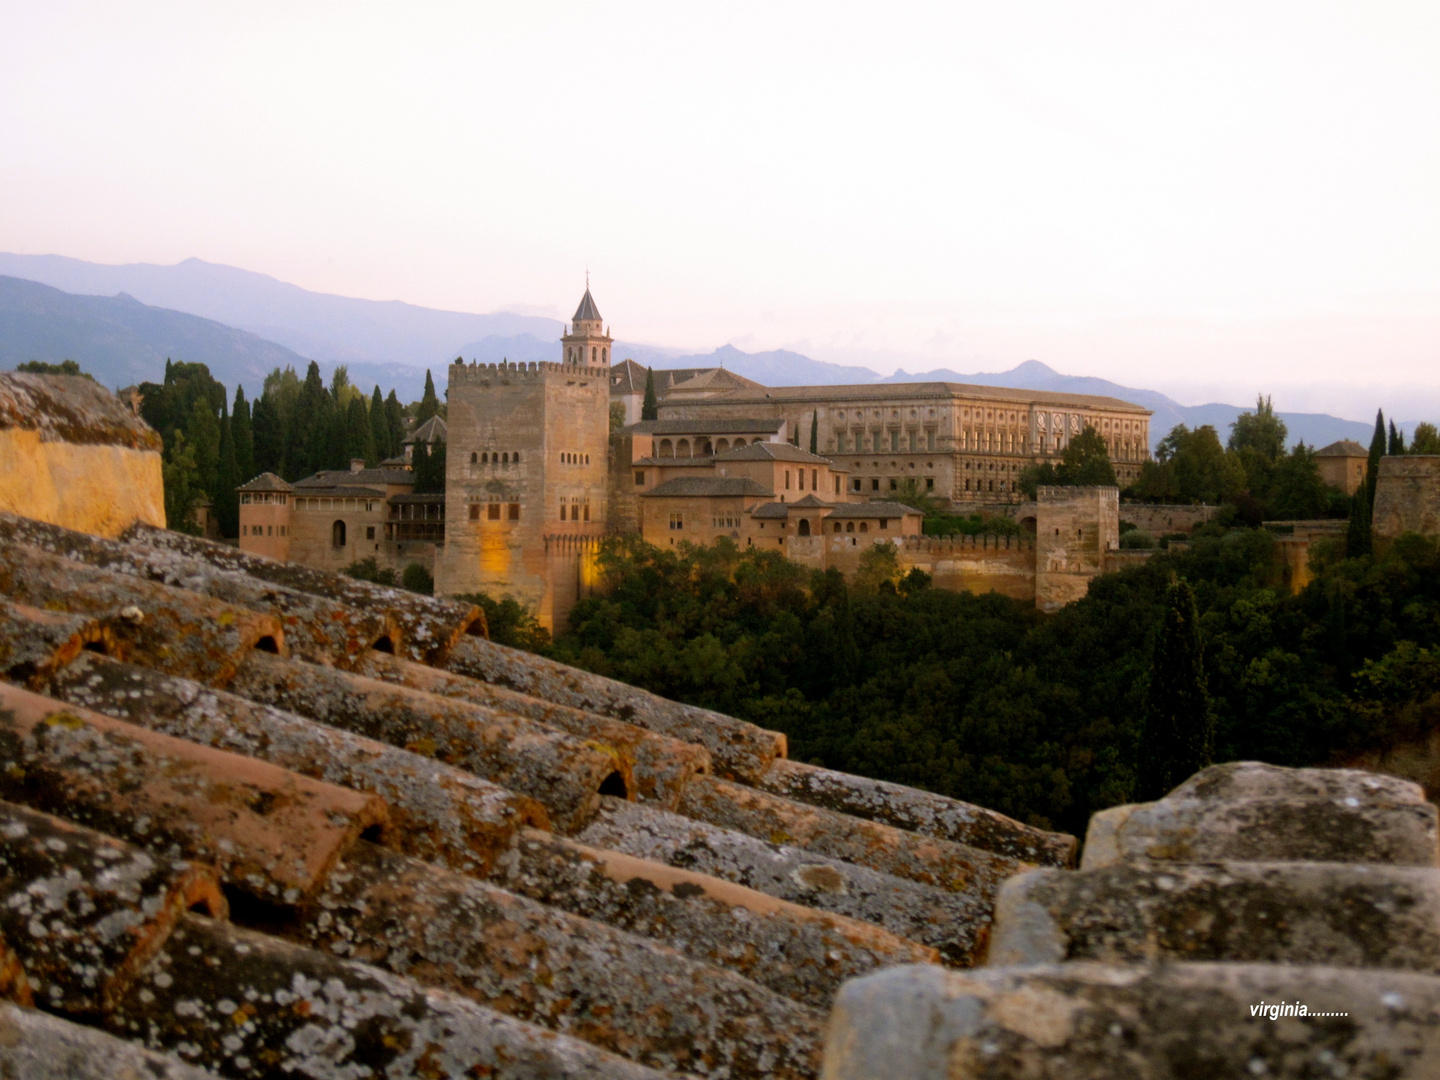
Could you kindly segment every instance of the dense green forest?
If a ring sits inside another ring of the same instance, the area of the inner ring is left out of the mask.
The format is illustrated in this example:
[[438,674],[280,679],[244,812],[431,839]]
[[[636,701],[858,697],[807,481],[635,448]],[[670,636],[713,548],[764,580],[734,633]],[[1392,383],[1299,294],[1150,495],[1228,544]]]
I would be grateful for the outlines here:
[[1033,823],[1082,832],[1090,812],[1134,797],[1153,657],[1172,581],[1185,580],[1194,592],[1203,672],[1213,713],[1215,760],[1258,759],[1291,766],[1324,763],[1353,748],[1375,746],[1440,722],[1440,554],[1432,540],[1407,536],[1382,556],[1346,557],[1342,545],[1318,553],[1316,578],[1300,595],[1289,596],[1272,535],[1245,527],[1197,537],[1187,549],[1159,552],[1146,564],[1095,579],[1086,598],[1049,617],[1004,596],[937,591],[918,571],[900,578],[878,558],[849,586],[837,572],[809,572],[771,552],[743,551],[725,541],[708,548],[659,549],[634,539],[611,540],[600,559],[611,589],[578,605],[567,630],[546,651],[558,659],[786,732],[797,759],[922,787],[985,805]]

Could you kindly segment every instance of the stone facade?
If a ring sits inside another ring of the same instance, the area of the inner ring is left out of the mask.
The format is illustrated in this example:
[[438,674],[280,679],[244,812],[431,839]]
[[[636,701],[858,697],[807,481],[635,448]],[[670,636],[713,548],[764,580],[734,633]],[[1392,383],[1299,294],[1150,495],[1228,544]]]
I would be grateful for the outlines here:
[[1440,455],[1386,456],[1380,460],[1372,519],[1373,536],[1377,546],[1384,546],[1405,532],[1414,532],[1434,538],[1440,537]]
[[1053,611],[1086,595],[1090,579],[1104,571],[1106,555],[1119,546],[1119,491],[1112,487],[1040,487],[1037,494],[1036,537],[1036,601],[1041,610]]
[[1016,483],[1023,466],[1037,461],[1057,461],[1070,440],[1090,424],[1105,439],[1121,485],[1138,478],[1140,467],[1149,457],[1149,410],[1114,398],[943,383],[902,384],[741,389],[706,397],[667,397],[660,402],[660,419],[702,421],[759,417],[784,419],[807,446],[812,423],[816,425],[816,450],[849,469],[852,492],[862,497],[887,497],[909,478],[925,490],[959,505],[1020,500]]
[[[443,593],[485,592],[511,596],[535,612],[545,627],[562,624],[570,608],[591,584],[591,558],[600,539],[607,534],[609,473],[609,368],[592,364],[587,363],[455,364],[449,369],[445,547],[437,565],[436,588]],[[598,334],[582,303],[573,334],[566,336],[566,350],[609,350],[608,338]]]

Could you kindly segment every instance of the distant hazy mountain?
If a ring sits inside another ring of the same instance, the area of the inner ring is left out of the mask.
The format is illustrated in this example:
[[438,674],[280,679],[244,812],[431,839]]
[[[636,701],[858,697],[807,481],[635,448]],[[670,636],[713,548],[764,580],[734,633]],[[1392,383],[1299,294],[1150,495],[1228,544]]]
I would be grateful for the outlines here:
[[[944,381],[1115,397],[1153,410],[1150,427],[1152,448],[1176,425],[1182,423],[1192,428],[1207,424],[1215,428],[1222,441],[1228,438],[1230,426],[1242,412],[1253,409],[1253,405],[1239,406],[1215,403],[1196,406],[1184,406],[1160,392],[1124,386],[1096,377],[1064,375],[1037,361],[1027,361],[1006,372],[964,374],[945,369],[912,375],[901,370],[882,380],[888,382]],[[1280,412],[1280,416],[1286,422],[1291,446],[1302,440],[1314,449],[1341,439],[1349,438],[1368,445],[1373,426],[1322,414]]]
[[728,344],[708,354],[694,354],[677,356],[665,363],[664,368],[723,367],[730,371],[769,386],[794,386],[869,383],[879,379],[879,374],[867,368],[841,365],[817,360],[788,350],[748,353]]
[[71,358],[100,382],[112,388],[163,378],[166,359],[205,362],[216,377],[232,389],[238,380],[253,398],[266,374],[276,366],[295,365],[302,374],[308,361],[288,348],[207,319],[144,305],[126,294],[114,297],[76,296],[42,284],[0,276],[0,367],[9,368],[30,360],[53,362]]
[[60,256],[0,254],[0,274],[41,282],[70,293],[110,296],[124,292],[146,304],[200,316],[244,330],[317,360],[407,364],[435,367],[461,354],[463,344],[494,336],[533,335],[542,340],[558,340],[563,328],[558,320],[501,313],[484,315],[436,310],[395,301],[372,301],[312,292],[262,274],[191,258],[174,266],[139,264],[108,266]]

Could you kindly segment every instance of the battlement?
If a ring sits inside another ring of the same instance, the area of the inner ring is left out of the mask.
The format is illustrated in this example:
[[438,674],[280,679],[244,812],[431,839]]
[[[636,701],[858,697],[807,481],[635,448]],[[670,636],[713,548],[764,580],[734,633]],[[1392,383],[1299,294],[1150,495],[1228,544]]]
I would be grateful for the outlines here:
[[537,362],[519,363],[503,361],[498,363],[455,362],[450,365],[449,372],[450,385],[489,385],[491,380],[499,380],[505,383],[521,380],[539,380],[548,374],[601,379],[605,379],[608,388],[609,367],[555,362]]

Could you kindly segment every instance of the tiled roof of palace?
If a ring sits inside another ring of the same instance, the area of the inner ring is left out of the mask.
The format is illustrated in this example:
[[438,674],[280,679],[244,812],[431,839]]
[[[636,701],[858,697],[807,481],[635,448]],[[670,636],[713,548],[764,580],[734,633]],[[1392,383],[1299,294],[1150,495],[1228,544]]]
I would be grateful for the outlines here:
[[764,460],[775,460],[805,464],[830,465],[829,459],[811,453],[789,443],[779,442],[760,442],[750,444],[715,455],[716,462]]
[[241,486],[238,490],[249,492],[288,492],[293,490],[292,485],[273,473],[266,471]]
[[429,444],[446,441],[448,429],[445,420],[437,414],[431,417],[402,439],[402,444],[407,445],[423,442]]
[[1355,441],[1347,439],[1334,442],[1316,451],[1316,456],[1323,457],[1368,457],[1368,450]]
[[810,402],[889,401],[893,400],[971,398],[1027,405],[1034,403],[1073,409],[1078,408],[1104,409],[1149,415],[1151,411],[1139,405],[1110,397],[943,382],[906,383],[781,387],[734,391],[713,397],[685,401],[685,409],[703,409],[717,406],[730,407],[749,402]]
[[910,514],[922,514],[919,510],[900,503],[887,501],[836,504],[828,516],[842,518],[892,518]]
[[701,418],[694,420],[663,420],[641,421],[626,427],[622,430],[627,433],[666,435],[707,434],[773,434],[783,426],[784,421],[780,419],[752,418]]
[[372,484],[381,485],[413,485],[416,476],[412,470],[395,468],[368,468],[357,470],[323,470],[295,482],[293,486],[295,490]]
[[770,497],[772,493],[749,477],[676,477],[661,483],[651,490],[641,493],[641,497],[700,497],[747,496]]

